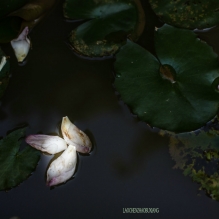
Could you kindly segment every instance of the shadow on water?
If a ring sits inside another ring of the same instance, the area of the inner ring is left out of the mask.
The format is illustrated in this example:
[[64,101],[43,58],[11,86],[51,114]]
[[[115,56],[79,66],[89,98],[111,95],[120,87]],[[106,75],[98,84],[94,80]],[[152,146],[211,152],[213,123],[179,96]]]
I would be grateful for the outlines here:
[[130,143],[131,147],[127,145],[127,150],[122,153],[124,154],[120,154],[114,155],[114,158],[112,162],[112,165],[116,175],[123,178],[128,178],[132,177],[140,172],[141,172],[147,168],[147,160],[163,147],[166,147],[168,144],[169,138],[160,136],[158,133],[149,128],[145,128],[148,130],[144,130],[144,133],[139,133],[139,138],[133,140],[135,141],[131,142]]

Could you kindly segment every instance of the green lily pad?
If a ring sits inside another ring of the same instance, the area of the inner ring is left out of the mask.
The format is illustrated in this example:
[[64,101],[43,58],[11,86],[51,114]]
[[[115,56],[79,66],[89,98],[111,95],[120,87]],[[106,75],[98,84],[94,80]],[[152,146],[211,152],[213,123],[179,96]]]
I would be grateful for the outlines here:
[[[0,71],[0,99],[4,93],[5,89],[6,89],[9,82],[9,62],[7,59],[6,62],[3,67]],[[0,63],[4,60],[2,60],[4,56],[5,58],[5,55],[1,49],[0,47]]]
[[155,32],[155,47],[157,58],[138,45],[130,41],[122,48],[116,56],[115,68],[116,74],[115,85],[125,103],[129,105],[134,113],[142,120],[148,123],[152,126],[175,132],[182,132],[194,130],[203,126],[215,116],[218,110],[219,96],[218,88],[219,80],[219,66],[218,57],[206,43],[199,40],[193,32],[188,30],[175,28],[169,25],[165,25]]
[[199,28],[207,28],[219,24],[219,0],[198,0],[200,1],[192,0],[187,1],[183,0],[149,0],[152,8],[157,15],[165,22],[171,25],[179,27],[192,29]]
[[183,170],[183,174],[186,176],[190,176],[194,182],[200,184],[200,189],[205,190],[208,195],[213,199],[219,201],[219,177],[218,170],[219,152],[219,148],[218,144],[219,140],[219,130],[211,129],[207,131],[200,131],[196,133],[194,132],[175,135],[170,135],[169,151],[172,158],[176,163],[174,167]]
[[1,140],[0,141],[0,166],[1,164],[0,173],[0,190],[8,190],[12,188],[13,187],[17,186],[27,178],[28,178],[35,169],[40,158],[40,152],[29,146],[27,146],[22,150],[18,150],[20,149],[21,139],[25,134],[25,128],[23,128],[12,132],[5,137]]
[[142,32],[144,27],[144,13],[139,0],[134,0],[88,0],[66,0],[64,7],[64,16],[69,19],[83,19],[87,21],[81,25],[71,32],[69,40],[74,50],[78,53],[85,56],[95,57],[99,57],[111,55],[115,53],[119,49],[121,45],[125,44],[128,35],[135,40],[137,39]]

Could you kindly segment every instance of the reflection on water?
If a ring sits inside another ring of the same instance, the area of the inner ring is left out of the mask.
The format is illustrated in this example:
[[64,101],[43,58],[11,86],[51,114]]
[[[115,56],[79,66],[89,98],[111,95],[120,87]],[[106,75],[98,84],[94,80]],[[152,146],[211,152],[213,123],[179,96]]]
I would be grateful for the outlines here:
[[178,134],[166,133],[161,131],[160,134],[165,136],[166,135],[170,135],[169,147],[169,151],[172,158],[176,163],[173,168],[182,170],[185,176],[191,176],[192,180],[200,185],[200,190],[204,190],[208,196],[215,200],[219,201],[219,176],[218,172],[219,150],[218,144],[219,142],[219,130],[214,128],[218,126],[218,120],[216,120],[203,129],[194,132]]

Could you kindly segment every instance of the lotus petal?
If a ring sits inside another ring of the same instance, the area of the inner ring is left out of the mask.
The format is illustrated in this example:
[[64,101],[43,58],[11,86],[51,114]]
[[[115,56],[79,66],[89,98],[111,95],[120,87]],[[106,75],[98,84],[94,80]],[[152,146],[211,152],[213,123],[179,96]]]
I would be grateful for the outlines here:
[[29,31],[28,27],[25,27],[21,33],[18,37],[18,38],[15,39],[11,41],[12,48],[14,49],[15,55],[18,61],[18,62],[22,62],[26,57],[29,51],[30,47],[30,41],[27,37],[27,36],[29,32]]
[[92,147],[92,144],[89,138],[84,132],[80,130],[71,122],[67,116],[65,117],[63,117],[61,127],[61,129],[63,137],[67,143],[75,146],[77,151],[83,153],[89,153]]
[[57,136],[42,135],[38,134],[40,135],[29,135],[26,139],[26,143],[27,143],[38,150],[43,151],[41,152],[46,152],[50,154],[55,154],[60,152],[66,149],[67,147],[67,145],[65,141],[61,138]]
[[77,160],[77,155],[75,146],[69,145],[67,149],[55,160],[51,163],[48,169],[47,174],[47,185],[50,186],[58,185],[58,184],[66,182],[66,181],[72,177],[75,171]]

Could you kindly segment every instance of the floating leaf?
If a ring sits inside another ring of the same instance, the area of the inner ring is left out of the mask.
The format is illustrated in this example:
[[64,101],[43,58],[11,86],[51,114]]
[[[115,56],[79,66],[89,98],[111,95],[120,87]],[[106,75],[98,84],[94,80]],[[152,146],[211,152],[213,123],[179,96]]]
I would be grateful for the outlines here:
[[199,28],[207,28],[219,24],[219,0],[214,0],[209,1],[207,0],[198,0],[200,1],[192,0],[186,0],[188,1],[182,0],[149,0],[152,8],[159,17],[165,22],[171,25],[179,27],[192,29]]
[[26,27],[33,28],[45,15],[48,11],[54,4],[57,1],[53,0],[22,0],[19,4],[18,2],[20,1],[8,0],[10,1],[5,1],[0,3],[0,43],[6,43],[18,37],[19,33]]
[[76,52],[85,56],[95,57],[99,57],[111,55],[115,53],[125,42],[128,35],[135,40],[141,35],[144,27],[144,13],[139,0],[71,0],[66,0],[64,7],[64,16],[69,19],[86,19],[87,21],[71,32],[70,38],[70,42]]
[[191,176],[192,180],[200,184],[200,189],[205,190],[208,195],[213,199],[219,201],[219,177],[218,173],[219,147],[218,143],[219,141],[219,130],[211,129],[206,132],[202,130],[196,133],[194,132],[175,135],[170,135],[169,151],[172,158],[177,164],[173,168],[178,168],[182,170],[185,176]]
[[6,58],[5,55],[1,49],[0,47],[0,98],[1,98],[4,92],[7,87],[9,80],[9,62]]
[[40,152],[36,150],[29,146],[26,147],[22,150],[20,150],[21,138],[24,137],[25,133],[25,128],[24,128],[13,131],[0,141],[0,166],[1,164],[0,173],[0,190],[8,190],[18,185],[26,179],[35,169],[38,162],[40,158]]
[[206,43],[199,40],[195,34],[191,31],[172,27],[167,24],[155,31],[155,46],[157,58],[138,45],[130,41],[122,48],[116,56],[115,69],[116,73],[115,86],[120,93],[122,98],[132,109],[134,113],[138,115],[140,119],[148,123],[152,126],[176,132],[181,132],[194,130],[204,125],[216,115],[218,109],[219,97],[218,87],[219,81],[219,66],[218,57]]

